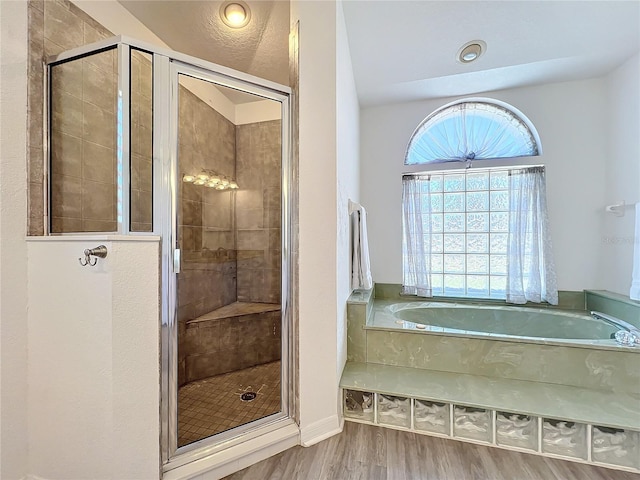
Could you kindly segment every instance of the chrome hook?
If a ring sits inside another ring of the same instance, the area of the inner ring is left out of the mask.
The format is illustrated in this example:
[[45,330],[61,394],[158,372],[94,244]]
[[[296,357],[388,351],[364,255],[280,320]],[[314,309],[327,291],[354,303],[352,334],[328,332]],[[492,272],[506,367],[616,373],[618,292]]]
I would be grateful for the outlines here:
[[[84,264],[82,258],[79,258],[79,263],[83,266],[89,265],[94,266],[97,264],[98,258],[106,258],[107,254],[107,247],[103,245],[98,246],[92,249],[85,249],[84,252],[85,257],[84,260]],[[97,257],[92,260],[91,259],[92,256]]]

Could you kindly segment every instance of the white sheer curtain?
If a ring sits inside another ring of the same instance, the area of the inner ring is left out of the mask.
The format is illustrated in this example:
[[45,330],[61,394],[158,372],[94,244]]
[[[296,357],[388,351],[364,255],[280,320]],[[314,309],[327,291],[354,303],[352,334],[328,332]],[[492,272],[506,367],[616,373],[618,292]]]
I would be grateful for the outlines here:
[[555,265],[553,259],[546,200],[546,191],[544,167],[535,167],[510,171],[509,184],[509,234],[507,254],[508,270],[507,276],[506,299],[509,303],[523,304],[528,301],[540,303],[544,301],[557,306],[558,298]]
[[442,108],[431,114],[416,130],[410,139],[405,158],[405,165],[441,162],[478,160],[497,158],[509,158],[525,156],[535,156],[539,154],[538,147],[534,136],[527,124],[512,111],[502,106],[485,102],[463,102]]
[[432,294],[431,290],[429,265],[431,241],[430,198],[429,176],[404,175],[402,180],[403,190],[403,284],[402,294],[415,295],[429,298]]

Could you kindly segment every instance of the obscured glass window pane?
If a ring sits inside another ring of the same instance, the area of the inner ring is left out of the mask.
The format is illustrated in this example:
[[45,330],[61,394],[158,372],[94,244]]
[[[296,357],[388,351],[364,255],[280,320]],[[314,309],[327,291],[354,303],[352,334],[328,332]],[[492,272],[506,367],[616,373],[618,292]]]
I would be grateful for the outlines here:
[[[435,296],[457,296],[481,298],[505,298],[507,268],[506,255],[509,223],[508,170],[489,170],[465,173],[439,173],[431,176],[431,186],[437,186],[423,201],[431,203],[432,215],[425,215],[422,222],[431,222],[431,273],[432,291]],[[439,193],[442,188],[445,193]]]

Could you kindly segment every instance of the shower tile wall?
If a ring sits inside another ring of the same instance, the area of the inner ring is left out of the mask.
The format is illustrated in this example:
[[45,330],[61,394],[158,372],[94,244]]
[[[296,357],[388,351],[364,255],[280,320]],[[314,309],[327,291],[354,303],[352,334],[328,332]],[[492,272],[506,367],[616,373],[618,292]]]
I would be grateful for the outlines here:
[[277,120],[236,126],[237,166],[237,181],[240,187],[237,193],[238,278],[238,301],[245,302],[280,303],[281,289],[281,122]]
[[[52,86],[52,197],[52,232],[116,231],[116,113],[117,53],[113,50],[54,67]],[[29,18],[29,79],[28,88],[29,110],[28,146],[29,168],[29,235],[42,235],[44,231],[43,216],[45,206],[43,200],[43,106],[44,58],[112,36],[110,32],[74,5],[64,0],[51,0],[46,2],[30,1],[28,6]],[[132,51],[131,70],[132,81],[131,102],[131,176],[132,180],[131,203],[131,227],[133,231],[151,231],[151,215],[152,115],[151,56],[145,53]]]
[[281,314],[279,309],[275,311],[226,317],[210,321],[189,323],[183,336],[186,361],[186,374],[179,383],[179,387],[186,383],[279,360],[281,356]]
[[[114,76],[113,63],[105,60],[113,54],[102,53],[100,58],[87,59],[68,67],[69,73],[76,73],[72,78],[55,86],[62,92],[59,99],[70,113],[75,114],[83,130],[68,128],[58,140],[58,150],[53,152],[54,156],[64,154],[65,158],[74,155],[74,161],[70,161],[61,175],[53,179],[54,186],[69,199],[68,205],[55,211],[55,225],[63,229],[88,230],[114,229],[115,213],[114,189],[110,178],[114,136],[95,129],[96,120],[105,125],[114,112],[109,94]],[[43,200],[44,165],[43,148],[44,58],[89,43],[111,36],[110,32],[70,2],[63,0],[38,1],[30,0],[28,5],[29,27],[28,106],[29,212],[29,235],[40,235],[44,233],[43,216],[45,207]],[[83,152],[99,161],[99,165],[82,161],[77,152]],[[81,202],[91,190],[92,201],[86,204],[86,213],[83,219]],[[83,94],[85,90],[92,101],[84,101]]]
[[[178,382],[181,386],[186,380],[186,358],[191,354],[186,337],[187,326],[186,322],[236,301],[236,258],[233,210],[233,194],[229,191],[220,191],[202,186],[180,182],[179,238],[182,251],[182,268],[178,278]],[[200,173],[204,168],[235,179],[235,126],[188,90],[181,86],[179,90],[179,175]]]
[[[180,182],[179,236],[182,250],[182,271],[178,277],[178,289],[179,321],[189,320],[236,301],[236,256],[233,229],[232,191],[220,191],[202,186]],[[179,163],[180,175],[200,173],[202,169],[208,169],[229,177],[235,177],[235,138],[234,125],[188,90],[181,86],[179,105]]]

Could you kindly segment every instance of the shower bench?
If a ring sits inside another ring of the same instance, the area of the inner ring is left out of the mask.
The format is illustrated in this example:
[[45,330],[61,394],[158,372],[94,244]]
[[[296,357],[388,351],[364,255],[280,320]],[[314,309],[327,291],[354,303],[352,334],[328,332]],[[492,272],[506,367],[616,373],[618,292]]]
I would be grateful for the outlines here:
[[249,302],[234,302],[193,319],[179,323],[180,333],[178,368],[179,386],[190,382],[271,362],[281,360],[281,306],[276,304]]

